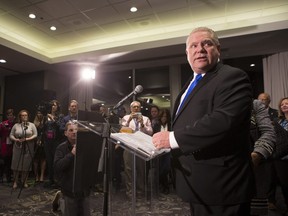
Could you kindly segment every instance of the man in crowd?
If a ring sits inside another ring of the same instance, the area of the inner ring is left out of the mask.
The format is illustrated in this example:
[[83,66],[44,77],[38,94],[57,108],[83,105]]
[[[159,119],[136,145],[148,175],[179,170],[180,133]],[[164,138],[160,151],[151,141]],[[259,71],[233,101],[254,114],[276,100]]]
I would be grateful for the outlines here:
[[65,206],[64,209],[64,216],[91,216],[90,209],[90,201],[89,197],[90,193],[90,190],[86,190],[81,192],[74,193],[73,187],[74,173],[74,163],[76,152],[77,126],[78,125],[70,121],[66,123],[64,134],[67,138],[67,140],[58,146],[56,150],[54,162],[55,173],[60,184],[62,194],[63,194]]
[[279,118],[278,117],[278,112],[277,110],[270,107],[270,101],[271,103],[270,95],[267,93],[260,93],[258,96],[258,100],[260,100],[265,106],[265,107],[268,111],[269,117],[270,115],[271,120]]
[[[152,135],[153,131],[151,126],[151,122],[147,116],[143,116],[141,113],[141,106],[140,102],[136,101],[133,101],[130,105],[130,109],[131,113],[127,115],[125,115],[122,119],[122,126],[127,127],[134,131],[141,131],[149,135]],[[126,189],[127,187],[126,193],[129,199],[131,197],[132,193],[131,189],[132,185],[132,155],[128,150],[124,150],[123,156],[124,162],[124,169],[126,177]],[[146,165],[145,167],[145,162],[144,160],[137,157],[136,160],[137,180],[136,185],[139,190],[138,191],[143,193],[144,191],[145,179],[146,178],[145,173]]]
[[61,127],[62,131],[64,131],[66,123],[69,121],[74,120],[78,120],[78,102],[75,100],[71,100],[68,107],[69,114],[64,117],[62,122],[61,123]]

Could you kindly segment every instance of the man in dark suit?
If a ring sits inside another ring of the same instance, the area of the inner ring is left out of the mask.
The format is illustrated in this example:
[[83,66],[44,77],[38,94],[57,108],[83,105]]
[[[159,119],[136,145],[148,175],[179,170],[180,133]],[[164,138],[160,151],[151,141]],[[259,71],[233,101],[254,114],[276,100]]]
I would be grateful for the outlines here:
[[270,107],[270,101],[271,103],[270,95],[267,93],[260,93],[258,96],[258,100],[259,100],[264,104],[266,109],[268,110],[269,115],[272,121],[273,120],[278,118],[278,112],[277,110]]
[[[186,52],[188,61],[193,71],[192,77],[182,90],[176,100],[172,121],[172,132],[160,132],[153,135],[153,142],[156,148],[171,148],[176,165],[176,189],[179,196],[183,199],[190,202],[191,216],[205,216],[209,215],[218,216],[246,216],[250,215],[250,201],[254,192],[254,182],[249,145],[249,131],[252,96],[251,84],[246,73],[242,70],[225,65],[219,62],[220,52],[220,44],[216,32],[203,26],[192,31],[186,40]],[[199,73],[202,78],[193,90],[189,90],[190,85],[195,85],[193,81]]]

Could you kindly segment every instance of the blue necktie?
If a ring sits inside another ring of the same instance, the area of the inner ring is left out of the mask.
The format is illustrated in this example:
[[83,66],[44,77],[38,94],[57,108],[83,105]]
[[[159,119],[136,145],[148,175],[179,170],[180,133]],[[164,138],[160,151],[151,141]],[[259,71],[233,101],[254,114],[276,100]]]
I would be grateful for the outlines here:
[[191,84],[189,87],[187,92],[184,98],[179,106],[178,111],[177,109],[177,113],[179,112],[183,105],[186,100],[194,88],[202,78],[202,75],[201,74],[197,74],[195,79]]

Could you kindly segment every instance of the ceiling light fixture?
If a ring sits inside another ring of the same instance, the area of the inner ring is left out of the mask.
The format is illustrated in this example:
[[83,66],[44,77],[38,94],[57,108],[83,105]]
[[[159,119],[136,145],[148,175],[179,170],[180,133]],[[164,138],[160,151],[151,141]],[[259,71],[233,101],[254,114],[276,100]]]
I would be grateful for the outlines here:
[[34,19],[36,18],[36,15],[32,13],[30,15],[29,13],[29,18]]
[[6,60],[5,59],[0,59],[0,63],[4,63],[2,64],[6,63]]
[[130,11],[134,13],[135,11],[136,13],[138,9],[136,7],[132,7],[131,6]]
[[255,64],[252,63],[251,65],[250,63],[250,67],[255,67]]
[[57,28],[55,26],[51,26],[50,29],[50,30],[55,31],[56,31]]

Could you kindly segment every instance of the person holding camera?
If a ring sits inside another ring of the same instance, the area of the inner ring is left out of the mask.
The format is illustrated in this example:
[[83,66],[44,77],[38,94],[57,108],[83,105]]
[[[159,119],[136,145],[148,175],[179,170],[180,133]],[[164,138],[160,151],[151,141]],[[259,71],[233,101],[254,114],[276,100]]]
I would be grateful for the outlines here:
[[13,170],[14,181],[13,185],[13,189],[16,189],[18,186],[18,181],[19,173],[21,176],[21,182],[25,189],[28,187],[27,180],[29,172],[32,166],[32,160],[34,156],[34,141],[37,137],[37,130],[35,126],[32,122],[29,122],[29,114],[27,110],[21,110],[18,115],[18,122],[12,127],[10,135],[10,139],[14,142],[13,149],[11,169]]
[[[153,131],[150,120],[147,116],[143,116],[141,113],[141,106],[140,102],[136,101],[133,101],[130,105],[130,109],[131,113],[129,115],[125,115],[122,119],[121,124],[124,128],[128,128],[132,131],[140,131],[149,135],[153,135]],[[124,150],[123,154],[124,164],[124,170],[126,178],[126,194],[129,198],[131,197],[132,175],[132,155],[129,151],[125,150]],[[146,176],[145,175],[145,161],[137,157],[136,158],[137,181],[137,186],[136,186],[139,192],[144,192],[145,180]]]

